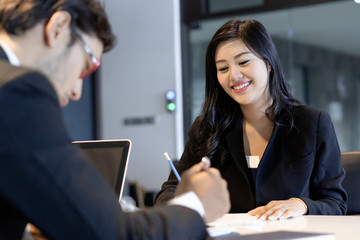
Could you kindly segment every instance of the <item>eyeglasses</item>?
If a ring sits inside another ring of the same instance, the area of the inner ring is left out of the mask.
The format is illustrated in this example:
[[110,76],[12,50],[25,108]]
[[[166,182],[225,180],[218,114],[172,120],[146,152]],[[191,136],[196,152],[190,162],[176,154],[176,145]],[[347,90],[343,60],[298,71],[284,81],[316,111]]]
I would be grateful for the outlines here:
[[76,27],[73,27],[74,32],[81,42],[86,52],[90,57],[92,65],[92,66],[87,69],[80,74],[80,78],[85,78],[99,68],[101,64],[101,62],[93,53],[89,46],[84,40],[81,36],[80,32],[79,31]]

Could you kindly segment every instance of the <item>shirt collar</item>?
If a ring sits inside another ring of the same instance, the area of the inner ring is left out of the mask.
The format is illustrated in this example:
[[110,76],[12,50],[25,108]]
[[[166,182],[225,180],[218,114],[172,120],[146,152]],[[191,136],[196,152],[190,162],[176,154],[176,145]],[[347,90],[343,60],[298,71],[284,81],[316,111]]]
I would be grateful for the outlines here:
[[9,60],[10,64],[14,66],[20,66],[20,62],[18,58],[8,45],[6,44],[0,39],[0,45],[4,51]]

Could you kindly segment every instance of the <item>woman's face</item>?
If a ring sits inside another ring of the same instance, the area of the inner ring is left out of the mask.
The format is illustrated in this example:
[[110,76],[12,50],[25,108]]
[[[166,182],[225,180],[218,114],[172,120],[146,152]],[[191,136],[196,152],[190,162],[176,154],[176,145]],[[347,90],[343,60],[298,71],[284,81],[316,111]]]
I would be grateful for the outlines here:
[[229,40],[218,45],[215,54],[215,61],[217,72],[217,78],[224,91],[242,107],[251,105],[263,109],[268,107],[271,102],[268,85],[269,73],[271,69],[264,60],[260,58],[249,50],[245,44],[240,40]]

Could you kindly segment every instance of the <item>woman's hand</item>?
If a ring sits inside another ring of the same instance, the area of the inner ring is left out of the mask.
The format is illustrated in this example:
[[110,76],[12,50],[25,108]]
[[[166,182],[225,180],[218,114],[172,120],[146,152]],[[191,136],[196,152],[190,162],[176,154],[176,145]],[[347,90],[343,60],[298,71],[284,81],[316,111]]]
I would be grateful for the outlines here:
[[293,217],[301,216],[306,214],[308,210],[307,206],[304,201],[303,201],[299,198],[291,198],[287,200],[270,201],[267,205],[258,207],[248,212],[248,214],[254,216],[258,219],[267,220],[278,220],[285,219]]

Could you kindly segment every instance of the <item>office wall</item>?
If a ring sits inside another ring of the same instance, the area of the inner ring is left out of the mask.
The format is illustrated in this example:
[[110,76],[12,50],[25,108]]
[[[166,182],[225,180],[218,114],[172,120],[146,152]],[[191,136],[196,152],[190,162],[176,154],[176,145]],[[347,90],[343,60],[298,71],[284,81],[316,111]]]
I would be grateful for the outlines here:
[[[107,139],[128,138],[133,142],[128,171],[128,180],[137,182],[148,190],[159,190],[162,183],[167,177],[170,171],[169,166],[162,154],[167,151],[171,157],[178,158],[183,149],[181,92],[181,75],[178,22],[179,9],[178,11],[179,0],[105,0],[105,7],[118,40],[117,47],[103,56],[103,65],[101,70],[100,95],[100,138]],[[167,112],[165,108],[165,92],[170,89],[175,89],[177,93],[177,109],[175,114]],[[135,124],[125,125],[126,120]],[[145,120],[143,124],[138,123]]]
[[73,140],[89,140],[95,138],[94,119],[93,92],[93,82],[94,80],[92,74],[84,80],[82,91],[82,98],[78,101],[70,101],[67,107],[63,108],[62,109],[65,123]]

